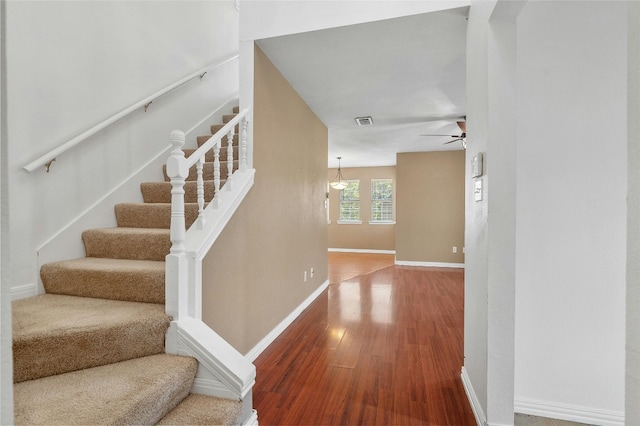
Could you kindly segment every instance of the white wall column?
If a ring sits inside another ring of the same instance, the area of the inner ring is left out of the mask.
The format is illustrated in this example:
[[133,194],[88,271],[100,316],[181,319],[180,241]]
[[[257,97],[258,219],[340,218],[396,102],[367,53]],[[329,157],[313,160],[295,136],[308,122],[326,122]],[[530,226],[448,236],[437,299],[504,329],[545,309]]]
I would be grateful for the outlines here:
[[7,207],[8,195],[7,184],[7,127],[6,114],[7,110],[6,81],[6,5],[5,1],[0,1],[0,143],[0,237],[0,364],[0,424],[13,424],[13,380],[12,347],[12,331],[10,285],[10,273],[8,257],[8,220]]
[[487,376],[487,420],[489,425],[508,425],[513,423],[514,417],[513,397],[514,393],[515,301],[516,279],[515,275],[516,253],[516,159],[517,138],[516,53],[517,46],[516,20],[526,1],[498,1],[489,21],[488,42],[488,107],[489,111],[488,122],[489,138],[487,143],[488,159],[491,165],[491,193],[488,199],[488,293]]
[[517,201],[515,407],[518,412],[591,424],[620,425],[624,423],[625,379],[625,305],[628,231],[627,226],[627,155],[629,139],[627,117],[638,120],[627,107],[628,2],[586,1],[530,1],[519,15],[517,26]]
[[640,54],[640,2],[631,1],[627,3],[628,11],[628,112],[628,163],[627,236],[627,281],[626,304],[627,309],[626,324],[626,391],[625,418],[627,425],[640,424],[640,266],[640,119]]

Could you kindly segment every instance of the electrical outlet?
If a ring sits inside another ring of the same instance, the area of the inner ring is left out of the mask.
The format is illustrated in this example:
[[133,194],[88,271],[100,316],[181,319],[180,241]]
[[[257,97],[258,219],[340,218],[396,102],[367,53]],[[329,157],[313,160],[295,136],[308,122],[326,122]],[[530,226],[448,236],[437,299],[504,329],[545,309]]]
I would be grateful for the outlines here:
[[458,247],[454,246],[452,248],[452,253],[457,253],[457,248]]
[[307,280],[307,272],[305,269],[304,274],[304,282],[308,281]]
[[314,276],[314,269],[312,266],[310,269],[310,277],[313,278]]

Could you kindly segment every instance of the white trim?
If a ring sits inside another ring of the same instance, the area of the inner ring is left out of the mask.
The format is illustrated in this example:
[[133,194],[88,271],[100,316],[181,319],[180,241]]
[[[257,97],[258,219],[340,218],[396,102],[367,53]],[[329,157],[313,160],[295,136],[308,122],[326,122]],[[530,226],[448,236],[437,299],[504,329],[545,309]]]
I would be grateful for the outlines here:
[[204,258],[251,188],[254,182],[255,169],[249,169],[245,172],[237,171],[233,172],[233,177],[234,187],[232,192],[226,191],[220,191],[220,207],[216,208],[211,204],[204,211],[206,222],[215,224],[214,228],[206,229],[200,229],[196,226],[193,226],[188,229],[186,234],[185,249],[186,253],[192,253],[195,258],[201,260]]
[[396,260],[395,264],[401,266],[410,266],[433,267],[456,268],[462,268],[466,267],[464,263],[457,263],[435,262],[408,261]]
[[38,295],[38,287],[36,283],[27,284],[11,287],[10,291],[11,295],[11,300],[16,300],[34,296]]
[[[225,399],[238,400],[237,394],[231,391],[219,381],[200,377],[195,377],[193,384],[191,388],[191,393],[213,396]],[[187,353],[185,356],[189,356]]]
[[477,396],[474,389],[465,367],[463,365],[461,372],[461,377],[463,384],[464,389],[471,406],[476,422],[478,426],[483,426],[487,424],[486,416]]
[[321,285],[285,318],[255,346],[245,354],[245,358],[252,362],[281,334],[318,296],[329,286],[329,280],[327,280]]
[[173,336],[167,336],[167,340],[175,337],[176,343],[172,348],[169,344],[166,352],[182,355],[186,355],[196,358],[199,362],[196,379],[203,379],[196,382],[201,394],[225,397],[231,396],[235,399],[241,400],[251,391],[255,381],[256,370],[254,365],[247,360],[226,341],[200,320],[192,318],[185,318],[178,321],[172,321],[169,332]]
[[[73,225],[99,206],[113,196],[124,187],[130,186],[132,181],[138,178],[138,176],[150,167],[160,163],[164,164],[172,148],[171,144],[166,144],[165,148],[160,151],[157,155],[132,172],[129,176],[125,178],[117,184],[107,193],[101,197],[84,210],[36,248],[37,253],[41,251],[48,245],[62,234],[70,229]],[[237,97],[232,97],[218,107],[213,113],[209,114],[197,124],[190,129],[185,133],[185,137],[195,131],[200,126],[217,113],[219,113],[222,109],[227,108],[237,101]]]
[[526,414],[575,422],[589,424],[595,424],[605,426],[622,426],[625,422],[625,416],[624,412],[619,412],[572,405],[538,400],[516,398],[514,401],[514,412],[519,413]]
[[396,250],[388,250],[366,249],[343,248],[328,248],[328,252],[345,252],[360,253],[383,254],[396,254]]
[[244,426],[244,425],[251,426],[259,426],[257,412],[254,408],[251,413],[251,415],[246,421],[241,424]]
[[339,220],[335,223],[340,224],[354,224],[358,225],[363,223],[362,222],[361,220]]
[[394,225],[397,223],[394,221],[368,221],[369,225]]

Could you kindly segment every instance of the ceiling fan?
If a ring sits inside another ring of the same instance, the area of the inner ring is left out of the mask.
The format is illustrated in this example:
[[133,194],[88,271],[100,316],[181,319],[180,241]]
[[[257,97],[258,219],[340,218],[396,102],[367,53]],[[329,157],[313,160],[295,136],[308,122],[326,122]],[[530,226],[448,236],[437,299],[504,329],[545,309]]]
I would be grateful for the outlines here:
[[457,141],[461,141],[464,149],[466,149],[466,116],[463,116],[456,122],[461,131],[461,135],[453,135],[431,134],[425,134],[419,136],[436,136],[441,137],[445,136],[453,138],[453,139],[443,143],[445,144],[449,144]]

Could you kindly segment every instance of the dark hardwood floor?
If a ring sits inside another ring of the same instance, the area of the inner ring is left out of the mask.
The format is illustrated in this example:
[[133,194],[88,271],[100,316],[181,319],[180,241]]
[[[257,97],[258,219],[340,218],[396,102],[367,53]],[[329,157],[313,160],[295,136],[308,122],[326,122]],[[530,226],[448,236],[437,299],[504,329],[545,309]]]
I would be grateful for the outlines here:
[[[257,379],[253,392],[254,403],[261,425],[476,425],[459,376],[463,360],[463,269],[385,266],[389,259],[382,259],[380,265],[383,269],[333,284],[256,359]],[[345,263],[330,259],[329,276],[336,276],[336,268],[345,268]],[[364,270],[375,269],[369,260]]]

